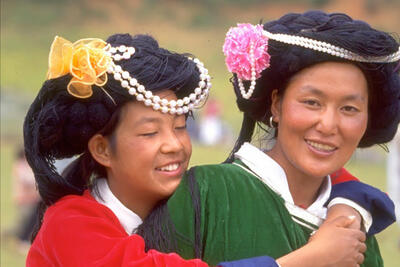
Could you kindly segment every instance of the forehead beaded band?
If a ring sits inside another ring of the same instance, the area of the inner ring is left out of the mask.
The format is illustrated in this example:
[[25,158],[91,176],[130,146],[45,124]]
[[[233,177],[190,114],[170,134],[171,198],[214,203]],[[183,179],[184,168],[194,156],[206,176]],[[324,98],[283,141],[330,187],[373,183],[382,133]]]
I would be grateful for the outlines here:
[[211,85],[211,78],[203,64],[200,60],[189,58],[195,63],[200,74],[198,84],[192,93],[182,99],[174,100],[168,100],[155,95],[141,84],[127,71],[123,70],[116,62],[129,59],[135,54],[135,48],[122,45],[117,47],[113,47],[102,40],[94,38],[86,39],[81,39],[74,43],[60,37],[56,36],[51,46],[49,57],[49,64],[48,79],[58,78],[69,73],[73,76],[67,87],[67,91],[72,95],[78,98],[88,98],[93,94],[92,85],[98,86],[114,101],[102,86],[106,84],[108,80],[107,73],[113,75],[114,79],[120,82],[122,87],[126,89],[130,95],[135,96],[136,100],[143,102],[147,106],[151,106],[154,110],[158,110],[164,113],[176,114],[181,115],[201,106],[207,98]]
[[196,58],[194,59],[189,58],[195,63],[200,73],[198,86],[195,88],[194,92],[182,99],[168,101],[167,99],[160,98],[159,96],[155,95],[150,91],[145,89],[144,85],[141,85],[136,79],[132,77],[128,71],[124,71],[121,66],[115,63],[116,62],[129,59],[135,52],[135,48],[122,45],[118,47],[107,46],[105,49],[107,55],[114,59],[113,60],[106,71],[110,74],[113,74],[114,79],[120,82],[122,87],[127,89],[130,95],[135,96],[137,100],[143,102],[147,106],[151,106],[155,110],[159,110],[164,113],[176,114],[180,115],[188,112],[200,106],[207,97],[211,86],[210,77],[208,74],[208,70],[204,66],[202,62]]
[[[269,67],[270,57],[268,53],[268,39],[288,44],[295,45],[329,54],[338,57],[353,61],[369,63],[388,63],[395,62],[400,60],[400,46],[398,51],[389,55],[383,56],[363,56],[337,46],[324,42],[319,41],[304,37],[292,35],[268,32],[263,29],[262,25],[238,24],[237,27],[230,28],[226,36],[225,42],[223,46],[223,51],[226,57],[226,64],[229,71],[237,75],[238,82],[240,91],[243,98],[248,99],[253,95],[256,83],[256,79],[260,77],[263,70]],[[243,84],[243,80],[250,80],[250,86],[247,92]]]

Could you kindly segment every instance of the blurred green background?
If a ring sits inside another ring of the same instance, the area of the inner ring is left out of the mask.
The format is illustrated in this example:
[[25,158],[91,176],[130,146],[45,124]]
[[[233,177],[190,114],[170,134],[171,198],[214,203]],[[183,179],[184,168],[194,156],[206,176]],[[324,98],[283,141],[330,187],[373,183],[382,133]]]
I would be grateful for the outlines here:
[[[24,0],[1,0],[1,192],[1,233],[14,227],[18,214],[16,207],[12,200],[12,182],[11,169],[16,149],[22,145],[22,124],[25,113],[46,76],[49,47],[55,35],[59,35],[73,42],[81,38],[94,37],[105,39],[110,35],[117,32],[146,33],[153,35],[163,47],[180,52],[189,52],[200,58],[206,65],[213,78],[212,96],[222,104],[222,118],[236,133],[241,121],[241,116],[236,108],[222,52],[222,46],[226,31],[240,21],[254,23],[277,18],[288,12],[301,12],[311,9],[319,9],[330,12],[345,12],[353,17],[365,20],[381,30],[400,33],[400,0],[288,0],[284,1],[264,0],[200,0],[196,1],[170,0],[96,0]],[[381,148],[373,148],[357,152],[347,167],[353,173],[364,181],[386,191],[386,182],[385,167],[386,154]],[[385,266],[392,267],[399,266],[400,260],[399,240],[400,232],[398,225],[393,225],[378,235]],[[207,147],[195,143],[192,164],[221,162],[227,155],[232,144]],[[26,255],[18,250],[15,240],[1,236],[1,266],[7,267],[24,266]]]

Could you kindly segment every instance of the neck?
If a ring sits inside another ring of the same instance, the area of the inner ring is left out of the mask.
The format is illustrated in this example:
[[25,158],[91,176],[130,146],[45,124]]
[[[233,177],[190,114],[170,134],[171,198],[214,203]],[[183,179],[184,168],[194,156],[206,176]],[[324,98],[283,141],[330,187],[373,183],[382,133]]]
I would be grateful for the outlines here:
[[303,172],[294,166],[287,160],[285,158],[283,154],[281,153],[275,147],[266,153],[278,163],[282,167],[285,172],[288,184],[289,190],[293,199],[295,205],[305,208],[308,208],[317,198],[319,194],[319,190],[324,181],[325,177],[313,177]]
[[108,176],[108,184],[111,191],[118,200],[126,207],[135,213],[143,220],[148,216],[158,202],[151,200],[144,196],[139,193],[130,191],[128,186],[124,186],[120,184],[113,179]]
[[288,175],[287,173],[287,179],[289,188],[295,205],[305,208],[308,208],[317,198],[319,194],[319,190],[324,180],[316,180],[310,181],[310,179],[304,178],[297,175],[296,176]]

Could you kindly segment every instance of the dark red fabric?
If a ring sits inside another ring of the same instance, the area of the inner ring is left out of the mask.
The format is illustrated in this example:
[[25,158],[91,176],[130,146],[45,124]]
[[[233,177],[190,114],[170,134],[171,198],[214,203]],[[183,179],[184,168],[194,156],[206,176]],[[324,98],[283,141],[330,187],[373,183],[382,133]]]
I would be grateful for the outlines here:
[[332,185],[338,184],[343,182],[352,181],[360,181],[356,177],[351,174],[344,168],[341,169],[335,172],[330,175],[332,183]]
[[27,267],[46,266],[72,266],[76,267],[85,266],[128,266],[132,267],[139,266],[159,267],[164,266],[195,266],[204,267],[209,265],[199,260],[184,260],[175,253],[165,254],[152,250],[145,252],[144,240],[137,234],[129,236],[125,231],[112,211],[105,206],[99,203],[86,191],[83,196],[70,195],[63,198],[46,210],[42,226],[32,245],[27,258]]

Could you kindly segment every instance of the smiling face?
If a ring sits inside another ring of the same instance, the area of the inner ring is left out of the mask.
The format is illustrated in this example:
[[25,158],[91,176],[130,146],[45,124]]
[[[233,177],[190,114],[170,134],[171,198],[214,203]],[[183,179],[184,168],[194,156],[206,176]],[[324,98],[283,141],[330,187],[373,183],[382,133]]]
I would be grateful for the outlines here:
[[[126,206],[144,218],[157,202],[170,196],[176,189],[187,167],[191,154],[191,145],[190,138],[186,130],[186,120],[185,115],[174,115],[162,113],[144,105],[140,102],[131,102],[122,107],[119,122],[111,138],[106,139],[107,144],[104,150],[107,151],[106,161],[100,163],[106,167],[109,186],[114,195]],[[163,91],[157,95],[168,100],[177,99],[173,91]]]
[[278,123],[278,132],[276,144],[268,154],[282,166],[288,177],[316,177],[321,178],[341,168],[348,161],[355,150],[367,127],[368,115],[368,92],[366,79],[361,71],[354,64],[327,62],[315,65],[301,71],[292,78],[285,91],[283,97],[279,97],[274,91],[271,110],[274,117],[274,121]]

